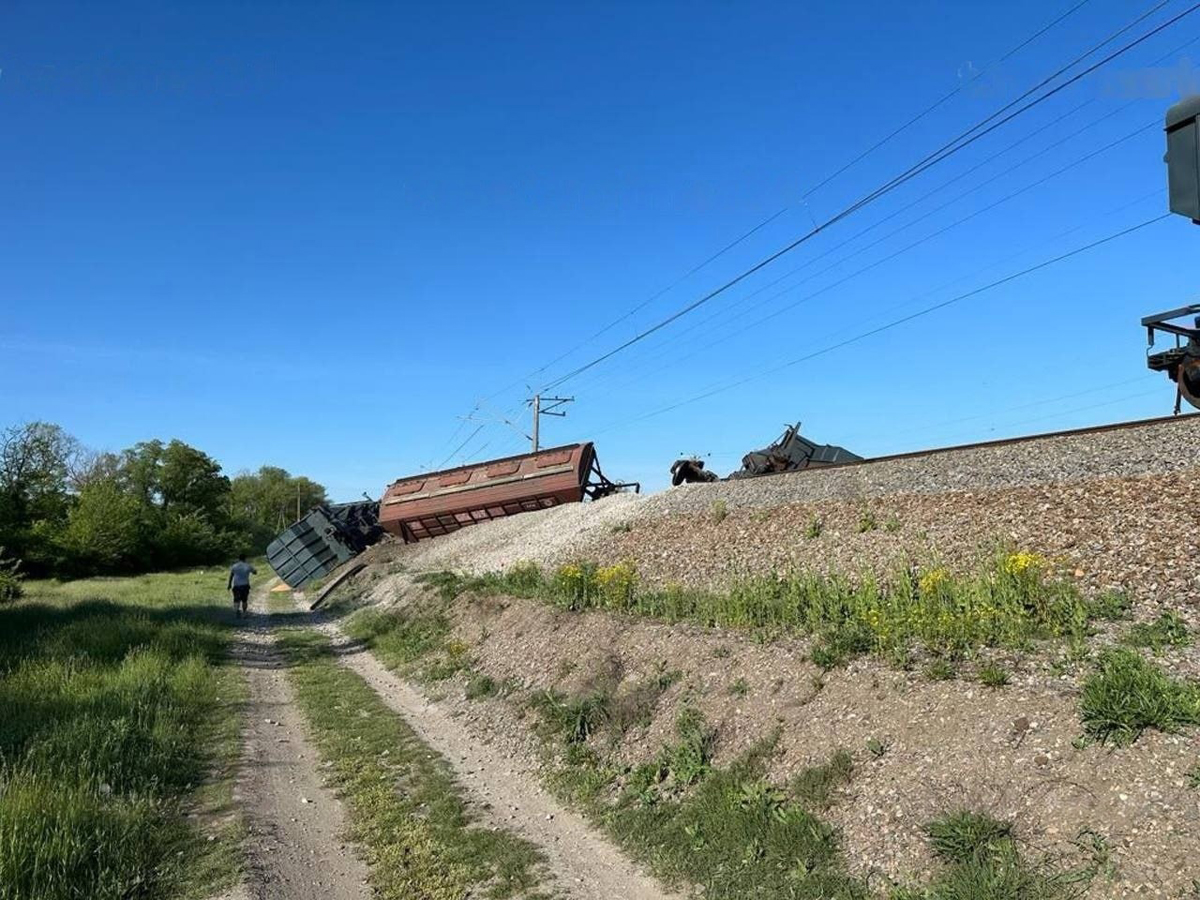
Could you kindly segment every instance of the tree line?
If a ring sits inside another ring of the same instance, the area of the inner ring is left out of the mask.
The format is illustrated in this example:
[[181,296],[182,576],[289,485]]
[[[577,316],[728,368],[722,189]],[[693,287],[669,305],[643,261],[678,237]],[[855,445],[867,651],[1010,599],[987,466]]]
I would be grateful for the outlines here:
[[262,553],[271,538],[296,518],[296,512],[327,500],[324,486],[273,465],[228,477],[214,458],[180,440],[140,442],[118,453],[91,451],[57,424],[33,422],[0,430],[0,562],[19,560],[23,574],[33,576],[81,577],[98,574],[127,574],[226,561],[240,553]]

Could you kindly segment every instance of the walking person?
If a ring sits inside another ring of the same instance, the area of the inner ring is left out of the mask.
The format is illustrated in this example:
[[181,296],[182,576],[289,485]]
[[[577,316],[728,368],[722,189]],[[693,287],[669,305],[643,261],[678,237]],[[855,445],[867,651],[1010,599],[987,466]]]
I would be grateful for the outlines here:
[[245,554],[238,556],[238,561],[231,566],[228,582],[228,589],[232,592],[235,615],[239,617],[247,614],[248,599],[250,591],[250,575],[256,574],[256,569],[246,562]]

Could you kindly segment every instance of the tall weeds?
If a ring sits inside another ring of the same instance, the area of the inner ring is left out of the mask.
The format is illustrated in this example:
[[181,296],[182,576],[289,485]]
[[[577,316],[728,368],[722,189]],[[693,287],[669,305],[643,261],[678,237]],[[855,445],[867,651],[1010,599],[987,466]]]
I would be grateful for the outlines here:
[[[603,567],[588,562],[572,563],[548,573],[527,562],[502,573],[455,580],[451,589],[537,597],[572,611],[598,609],[645,616],[668,622],[688,622],[706,626],[803,633],[823,637],[819,657],[834,665],[856,652],[872,651],[895,659],[918,647],[931,654],[953,658],[983,646],[1020,647],[1038,639],[1082,638],[1095,611],[1071,582],[1055,577],[1048,562],[1033,553],[1003,553],[990,558],[975,571],[962,576],[934,566],[925,570],[899,569],[886,579],[867,577],[858,580],[809,572],[763,575],[743,579],[724,592],[672,586],[665,589],[643,587],[633,565],[626,563]],[[438,584],[447,588],[447,574],[437,575]]]

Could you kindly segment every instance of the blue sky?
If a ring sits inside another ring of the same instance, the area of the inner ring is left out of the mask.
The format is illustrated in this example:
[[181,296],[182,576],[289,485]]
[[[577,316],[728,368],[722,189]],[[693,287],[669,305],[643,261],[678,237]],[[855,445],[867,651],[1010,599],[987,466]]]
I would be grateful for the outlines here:
[[[55,420],[94,447],[115,450],[147,437],[179,437],[215,455],[230,472],[273,462],[325,482],[339,499],[378,493],[390,479],[442,462],[478,425],[459,416],[510,418],[527,431],[526,392],[596,356],[707,292],[872,190],[1153,5],[1094,0],[801,203],[810,188],[1078,2],[789,4],[671,3],[556,4],[72,3],[9,1],[0,13],[0,422]],[[554,390],[577,397],[567,418],[543,422],[545,444],[594,438],[607,473],[660,486],[677,453],[704,453],[722,473],[796,419],[813,438],[872,454],[1170,412],[1172,386],[1145,370],[1140,315],[1193,302],[1200,230],[1177,217],[897,328],[664,413],[657,411],[1000,278],[1166,211],[1161,115],[1182,89],[1200,89],[1200,12],[837,225],[661,332]],[[453,461],[520,451],[524,438],[503,424],[487,424]],[[681,283],[684,273],[778,210],[779,218]],[[1174,0],[1124,40],[1192,5]],[[643,302],[645,306],[591,342],[587,339]],[[806,263],[775,288],[748,295]]]

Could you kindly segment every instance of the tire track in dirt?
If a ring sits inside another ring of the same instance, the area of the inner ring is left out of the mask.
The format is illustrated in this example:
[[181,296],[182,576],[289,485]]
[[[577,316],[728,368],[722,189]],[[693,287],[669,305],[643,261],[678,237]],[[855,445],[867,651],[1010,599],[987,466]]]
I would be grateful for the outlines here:
[[312,624],[326,634],[334,644],[340,662],[365,680],[391,709],[401,716],[426,744],[445,758],[468,799],[487,825],[508,830],[533,843],[545,854],[558,894],[577,900],[680,900],[683,895],[666,891],[657,881],[640,871],[620,850],[579,815],[565,807],[535,781],[514,770],[513,762],[497,749],[478,742],[457,720],[379,662],[365,647],[344,635],[336,625],[315,613]]
[[244,813],[248,827],[245,882],[229,898],[260,900],[364,900],[370,896],[367,867],[344,840],[345,814],[339,799],[321,783],[317,754],[288,684],[282,653],[274,646],[263,590],[253,596],[250,618],[234,642],[232,657],[245,669],[248,687],[243,754],[234,795],[235,803]]

